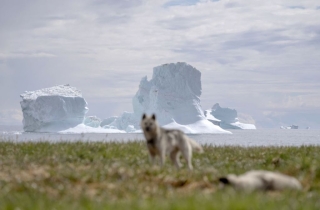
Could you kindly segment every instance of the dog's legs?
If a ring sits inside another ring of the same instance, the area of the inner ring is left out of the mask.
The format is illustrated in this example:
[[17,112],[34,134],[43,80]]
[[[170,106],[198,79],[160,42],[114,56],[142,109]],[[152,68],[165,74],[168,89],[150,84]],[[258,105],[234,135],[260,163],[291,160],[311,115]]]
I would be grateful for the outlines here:
[[192,158],[192,150],[191,146],[187,144],[186,146],[185,144],[185,148],[182,150],[182,154],[186,161],[188,166],[189,170],[193,170],[192,161],[191,162]]
[[155,164],[156,156],[157,155],[151,154],[149,156],[150,163],[154,165]]
[[156,161],[156,156],[157,154],[156,153],[152,148],[148,147],[149,153],[149,159],[150,163],[154,165]]
[[171,152],[170,156],[172,163],[174,163],[178,170],[181,166],[181,164],[179,160],[179,151],[177,150],[175,150]]
[[160,159],[161,167],[164,167],[165,161],[166,150],[164,149],[163,148],[160,152]]

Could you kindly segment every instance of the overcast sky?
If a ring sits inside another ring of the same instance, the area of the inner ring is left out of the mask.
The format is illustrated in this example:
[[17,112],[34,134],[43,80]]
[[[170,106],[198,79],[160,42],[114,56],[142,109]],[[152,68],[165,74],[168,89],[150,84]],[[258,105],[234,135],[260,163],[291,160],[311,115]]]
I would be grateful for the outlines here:
[[153,67],[166,63],[186,62],[202,72],[202,89],[201,104],[204,110],[210,108],[217,102],[223,107],[236,108],[241,121],[254,123],[260,128],[277,128],[281,125],[297,124],[302,127],[320,128],[320,0],[288,1],[274,0],[265,1],[249,0],[129,0],[49,0],[0,0],[0,124],[21,124],[22,118],[19,95],[26,90],[35,90],[61,84],[69,84],[81,90],[89,105],[88,115],[96,115],[101,118],[119,115],[124,111],[132,111],[131,99],[137,91],[140,80],[143,76],[151,77]]

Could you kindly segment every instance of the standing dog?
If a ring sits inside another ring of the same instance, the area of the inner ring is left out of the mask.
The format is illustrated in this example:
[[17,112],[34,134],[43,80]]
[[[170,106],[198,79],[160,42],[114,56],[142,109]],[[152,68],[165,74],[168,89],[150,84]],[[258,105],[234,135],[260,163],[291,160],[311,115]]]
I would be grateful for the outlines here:
[[154,164],[155,158],[158,154],[159,158],[160,156],[161,166],[164,166],[166,153],[168,153],[171,159],[172,163],[174,163],[177,168],[181,168],[181,164],[179,160],[180,152],[181,152],[187,163],[189,170],[192,170],[193,168],[191,161],[192,157],[192,149],[194,149],[201,153],[203,150],[201,146],[197,143],[185,135],[182,131],[178,130],[171,130],[162,128],[157,124],[156,118],[154,114],[150,117],[145,114],[143,114],[140,126],[141,126],[145,136],[150,157],[151,160]]

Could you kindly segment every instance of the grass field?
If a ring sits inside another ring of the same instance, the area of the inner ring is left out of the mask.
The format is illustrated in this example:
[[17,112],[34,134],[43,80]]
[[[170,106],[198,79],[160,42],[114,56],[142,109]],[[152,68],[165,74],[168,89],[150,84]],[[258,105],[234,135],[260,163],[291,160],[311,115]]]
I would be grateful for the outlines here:
[[[126,143],[86,143],[82,142],[70,143],[18,143],[0,142],[0,209],[95,209],[220,209],[320,209],[320,147],[314,146],[290,147],[256,147],[250,148],[226,146],[222,147],[204,146],[204,154],[195,154],[193,159],[194,171],[190,173],[185,167],[177,171],[168,160],[164,168],[150,165],[145,144],[141,141]],[[300,180],[303,186],[303,191],[299,192],[292,191],[278,192],[259,192],[247,194],[235,191],[230,188],[221,188],[217,180],[219,176],[229,173],[239,174],[252,169],[258,169],[273,170],[294,176]]]

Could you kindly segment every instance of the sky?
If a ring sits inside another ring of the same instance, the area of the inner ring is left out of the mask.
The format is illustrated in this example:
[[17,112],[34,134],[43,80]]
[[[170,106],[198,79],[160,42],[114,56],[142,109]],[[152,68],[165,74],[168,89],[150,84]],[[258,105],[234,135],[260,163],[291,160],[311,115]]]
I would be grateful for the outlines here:
[[22,114],[19,95],[25,91],[30,91],[62,84],[69,84],[79,89],[88,103],[89,110],[88,114],[103,118],[121,114],[125,111],[132,111],[132,98],[137,91],[141,78],[145,76],[151,79],[153,67],[167,63],[186,62],[201,71],[202,90],[201,105],[203,109],[209,109],[217,102],[222,107],[236,108],[241,122],[254,123],[258,128],[277,128],[294,124],[304,127],[320,129],[320,0],[271,0],[267,1],[247,0],[109,0],[30,0],[26,1],[14,0],[0,0],[0,95],[2,99],[0,103],[0,125],[22,125]]

